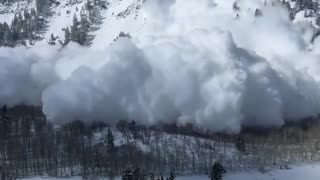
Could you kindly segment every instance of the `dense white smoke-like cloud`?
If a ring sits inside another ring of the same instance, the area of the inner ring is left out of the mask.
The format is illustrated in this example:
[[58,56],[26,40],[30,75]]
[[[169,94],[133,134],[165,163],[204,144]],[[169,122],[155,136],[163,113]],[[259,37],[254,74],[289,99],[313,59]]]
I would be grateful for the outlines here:
[[[50,52],[54,52],[46,49],[46,55],[39,53],[43,51],[36,52],[32,50],[27,50],[24,48],[18,48],[14,49],[10,48],[0,48],[0,104],[7,104],[11,106],[19,104],[36,105],[41,104],[41,97],[42,93],[45,89],[47,87],[58,78],[54,72],[52,59],[48,58],[47,55],[51,57],[55,56]],[[39,61],[40,58],[43,61]]]
[[[297,120],[305,117],[317,115],[320,111],[320,43],[317,38],[314,44],[310,45],[313,29],[306,23],[291,23],[287,11],[280,5],[264,5],[264,1],[253,0],[239,1],[240,12],[232,10],[233,0],[147,0],[140,15],[147,18],[147,22],[142,32],[131,39],[122,38],[104,50],[96,50],[92,48],[85,48],[72,44],[59,51],[51,47],[26,49],[22,48],[10,49],[1,48],[0,67],[0,103],[8,103],[12,105],[21,103],[32,104],[42,104],[44,112],[50,120],[58,122],[76,119],[91,120],[102,120],[113,123],[121,119],[133,119],[144,124],[170,123],[174,122],[180,124],[191,123],[199,127],[216,131],[238,132],[243,125],[262,126],[280,126],[287,120]],[[256,7],[262,10],[263,17],[254,17]]]

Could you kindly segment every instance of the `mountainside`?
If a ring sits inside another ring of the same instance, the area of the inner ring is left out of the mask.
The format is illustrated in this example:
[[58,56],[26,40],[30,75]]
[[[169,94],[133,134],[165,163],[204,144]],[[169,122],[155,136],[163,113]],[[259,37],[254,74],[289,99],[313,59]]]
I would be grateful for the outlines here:
[[[116,177],[137,175],[137,179],[144,179],[143,174],[153,179],[167,177],[171,180],[176,176],[193,176],[201,178],[214,177],[216,172],[258,170],[262,173],[261,178],[286,178],[291,165],[320,162],[320,37],[320,2],[315,0],[292,0],[288,1],[270,0],[0,0],[0,108],[0,175],[12,179],[45,174],[51,176],[81,176],[86,179],[103,176]],[[236,176],[247,178],[248,173],[241,173]],[[270,169],[280,168],[282,173]],[[294,168],[301,172],[307,168]]]
[[[85,37],[80,37],[72,39],[72,34],[69,38],[83,45],[90,45],[92,40],[95,47],[105,47],[112,43],[119,35],[120,32],[124,32],[132,34],[137,34],[142,27],[144,22],[139,16],[139,10],[142,4],[142,0],[64,0],[18,0],[16,1],[5,1],[0,4],[0,22],[5,22],[12,27],[12,24],[16,24],[17,28],[12,28],[12,30],[17,29],[18,33],[16,41],[23,40],[28,41],[36,39],[36,40],[40,40],[40,43],[47,42],[53,45],[57,45],[65,43],[66,33],[67,27],[70,34],[74,27],[78,33]],[[12,45],[18,45],[22,42],[15,43]],[[34,23],[29,19],[36,19]],[[37,26],[32,30],[30,26]],[[15,15],[17,20],[19,22],[15,22]],[[32,37],[37,35],[37,38]],[[41,29],[40,32],[36,30]],[[25,32],[27,35],[23,35]]]
[[[5,43],[5,28],[0,26],[0,42],[2,46],[34,45],[35,41],[40,41],[40,44],[46,42],[52,45],[63,45],[68,37],[71,40],[87,46],[91,44],[97,48],[103,48],[109,45],[116,40],[120,33],[123,35],[137,36],[142,30],[147,19],[140,11],[141,6],[143,6],[143,0],[40,0],[19,0],[9,1],[3,0],[0,3],[0,22],[8,24],[11,28],[11,35],[15,36],[6,41],[15,41],[12,43]],[[274,6],[279,3],[288,8],[290,17],[295,23],[302,22],[309,22],[317,29],[320,22],[320,7],[317,0],[285,0],[281,1],[275,0],[266,0],[263,5],[268,6]],[[244,2],[237,0],[229,3],[230,9],[233,9],[235,18],[239,18],[247,15],[250,11],[259,10],[259,2],[254,6],[250,7]],[[84,33],[84,37],[72,38],[70,32],[76,25],[79,29],[80,33]],[[243,11],[244,8],[240,6],[247,8],[247,11]],[[317,36],[318,32],[313,33]],[[68,27],[68,32],[65,31]],[[82,40],[78,39],[85,38]]]

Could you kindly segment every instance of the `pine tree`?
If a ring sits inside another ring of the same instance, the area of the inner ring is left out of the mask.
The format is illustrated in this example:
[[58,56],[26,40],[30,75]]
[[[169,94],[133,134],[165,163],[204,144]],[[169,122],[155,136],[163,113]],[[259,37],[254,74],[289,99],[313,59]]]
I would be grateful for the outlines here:
[[239,136],[235,144],[237,150],[241,152],[242,153],[246,153],[246,146],[244,138],[241,136]]
[[19,20],[17,15],[15,15],[13,20],[11,24],[11,37],[12,35],[11,39],[13,43],[15,43],[19,40],[20,36],[19,31],[20,33],[19,28]]
[[114,137],[110,128],[108,129],[107,140],[107,144],[108,152],[113,152],[115,146],[114,143]]
[[19,12],[18,15],[18,22],[19,22],[23,21],[23,17],[21,12]]
[[2,23],[0,23],[0,46],[3,46],[4,37],[3,39],[4,35],[4,27]]
[[90,23],[86,17],[87,16],[82,16],[81,19],[80,24],[80,28],[78,32],[77,42],[81,45],[85,45],[86,43],[89,30],[90,26]]
[[65,35],[65,39],[63,44],[66,45],[71,41],[71,34],[68,27],[64,30]]
[[32,39],[36,39],[35,33],[38,31],[37,22],[37,14],[35,9],[33,9],[35,8],[31,9],[30,15],[30,19],[28,24],[29,28],[28,33],[30,37],[28,38]]
[[4,33],[3,31],[3,38],[4,46],[11,46],[12,42],[12,39],[11,30],[9,26],[5,21],[3,24]]
[[77,17],[76,14],[75,14],[73,18],[73,24],[71,28],[71,41],[76,42],[78,42],[78,38],[79,28],[78,30],[79,26],[79,22]]
[[137,129],[135,120],[134,120],[129,124],[129,128],[132,134],[133,138],[133,139],[137,139],[139,137],[138,133],[138,129]]
[[10,121],[8,113],[7,105],[4,105],[1,110],[0,128],[1,134],[1,138],[3,139],[7,139],[10,133]]
[[31,13],[31,17],[35,17],[36,15],[37,14],[35,9],[33,8],[32,7],[31,11],[30,15]]
[[221,163],[217,162],[213,165],[213,166],[211,170],[210,176],[210,180],[222,180],[224,175],[226,172],[226,171],[222,165]]
[[28,19],[30,19],[30,15],[28,10],[25,10],[24,13],[24,19],[30,20]]
[[103,20],[103,15],[102,17],[101,12],[99,8],[100,7],[96,7],[96,5],[93,9],[89,9],[89,14],[88,14],[90,22],[96,25],[99,25],[103,23],[102,18]]

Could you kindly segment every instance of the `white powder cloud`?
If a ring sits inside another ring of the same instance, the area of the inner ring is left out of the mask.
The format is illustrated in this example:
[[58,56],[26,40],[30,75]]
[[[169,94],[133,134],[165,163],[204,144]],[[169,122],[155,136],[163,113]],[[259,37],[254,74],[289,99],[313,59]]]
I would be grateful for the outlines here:
[[[131,39],[122,38],[104,50],[80,47],[72,43],[66,48],[59,51],[50,47],[27,49],[20,48],[10,49],[1,48],[0,84],[5,85],[0,90],[0,103],[8,103],[12,105],[22,103],[43,105],[43,110],[49,120],[63,122],[77,119],[88,120],[103,120],[110,123],[115,123],[121,119],[135,120],[141,124],[174,123],[182,124],[191,123],[201,128],[217,131],[239,132],[243,125],[260,126],[265,127],[283,125],[287,119],[291,121],[317,115],[320,111],[320,65],[318,61],[320,54],[319,40],[316,38],[314,45],[310,44],[313,28],[303,23],[291,23],[286,10],[278,4],[265,6],[262,0],[239,1],[240,11],[236,12],[232,9],[233,1],[227,0],[157,0],[151,1],[147,0],[139,15],[146,17],[147,22],[142,31]],[[257,7],[262,10],[263,16],[258,18],[253,15]]]

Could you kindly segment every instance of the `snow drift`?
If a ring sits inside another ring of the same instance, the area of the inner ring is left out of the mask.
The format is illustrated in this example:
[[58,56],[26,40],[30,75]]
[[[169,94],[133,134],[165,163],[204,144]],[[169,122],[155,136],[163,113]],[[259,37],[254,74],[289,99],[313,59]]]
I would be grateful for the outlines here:
[[[121,119],[134,119],[142,124],[170,123],[174,122],[180,124],[191,123],[198,127],[218,131],[239,132],[243,125],[249,125],[266,127],[283,125],[286,121],[292,121],[319,114],[320,110],[320,43],[318,39],[311,45],[311,40],[314,29],[309,23],[293,22],[289,19],[289,14],[281,4],[255,0],[238,1],[239,10],[233,10],[233,0],[148,0],[143,5],[139,13],[140,19],[147,19],[143,29],[131,38],[122,38],[104,48],[96,48],[94,43],[90,49],[73,44],[63,49],[53,48],[47,45],[39,45],[29,49],[20,47],[12,49],[0,48],[0,103],[14,105],[22,103],[43,106],[43,111],[49,120],[63,122],[74,119],[91,120],[103,120],[112,124]],[[255,18],[255,11],[258,7],[264,15]]]

